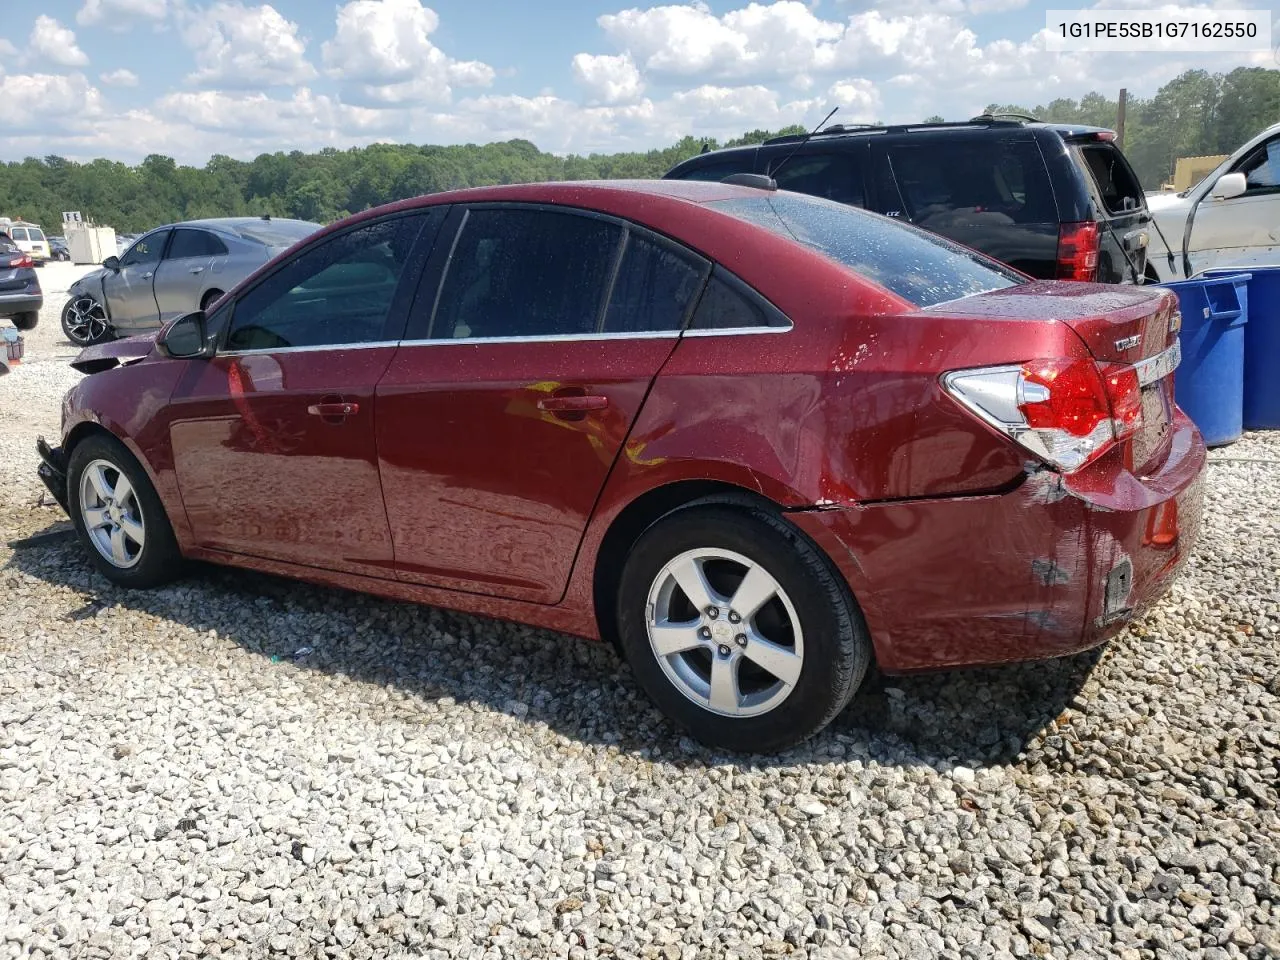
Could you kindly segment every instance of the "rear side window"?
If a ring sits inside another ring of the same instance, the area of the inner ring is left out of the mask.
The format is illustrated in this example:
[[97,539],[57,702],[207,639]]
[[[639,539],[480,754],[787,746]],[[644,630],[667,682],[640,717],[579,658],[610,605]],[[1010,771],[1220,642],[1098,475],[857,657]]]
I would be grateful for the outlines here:
[[190,229],[177,229],[166,255],[166,259],[176,259],[227,255],[228,250],[221,240],[207,231]]
[[892,172],[910,220],[926,229],[944,233],[956,225],[981,223],[1002,224],[1054,223],[1059,219],[1045,163],[1035,141],[987,139],[940,144],[898,144],[886,146]]
[[1098,196],[1107,213],[1118,214],[1143,208],[1144,194],[1135,176],[1119,151],[1108,142],[1077,147],[1097,188]]
[[779,188],[821,197],[842,203],[865,207],[865,199],[861,165],[857,155],[850,151],[798,155],[785,163],[773,176]]
[[946,301],[1013,286],[1025,281],[1014,271],[943,238],[842,204],[797,194],[768,193],[755,197],[710,202],[708,206],[756,225],[815,250],[920,307],[928,307]]
[[17,251],[18,247],[16,245],[7,235],[0,233],[0,253],[9,253]]
[[789,327],[789,322],[785,316],[740,280],[718,266],[712,275],[700,300],[691,323],[691,329],[744,329],[748,328]]
[[633,229],[628,230],[624,248],[605,316],[603,330],[609,333],[629,333],[675,331],[682,329],[692,304],[703,284],[708,268],[706,263],[670,243]]
[[753,168],[753,158],[748,155],[737,160],[716,162],[696,167],[678,175],[676,179],[686,180],[718,182],[733,174],[751,172]]
[[499,208],[469,210],[457,236],[438,298],[430,334],[432,339],[497,338],[582,335],[597,333],[623,232],[621,225],[598,218],[546,210]]

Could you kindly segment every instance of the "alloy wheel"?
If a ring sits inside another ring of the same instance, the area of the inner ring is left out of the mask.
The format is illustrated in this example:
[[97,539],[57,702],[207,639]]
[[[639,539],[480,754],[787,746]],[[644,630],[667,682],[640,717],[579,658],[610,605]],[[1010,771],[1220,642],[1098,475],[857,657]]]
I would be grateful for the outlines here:
[[70,301],[67,307],[65,330],[71,340],[79,345],[91,344],[107,334],[108,326],[104,308],[93,297],[83,296]]
[[79,487],[81,517],[90,540],[103,558],[118,569],[129,569],[137,564],[144,548],[146,534],[145,523],[137,494],[125,473],[106,459],[94,459],[82,471]]
[[732,717],[758,716],[774,709],[788,697],[799,679],[804,659],[803,635],[794,606],[777,580],[760,564],[737,552],[713,548],[701,548],[681,553],[662,568],[652,583],[646,608],[646,626],[652,651],[666,676],[683,695],[711,713]]

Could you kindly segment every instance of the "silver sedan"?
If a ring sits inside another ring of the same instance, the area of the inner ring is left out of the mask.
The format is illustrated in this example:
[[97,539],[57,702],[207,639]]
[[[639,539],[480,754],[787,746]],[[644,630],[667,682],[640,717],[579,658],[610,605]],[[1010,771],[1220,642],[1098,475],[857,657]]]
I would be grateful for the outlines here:
[[73,343],[82,346],[156,329],[175,317],[208,306],[250,273],[301,239],[322,228],[320,224],[302,220],[248,217],[195,220],[156,228],[140,236],[121,257],[108,257],[101,266],[73,283],[62,316],[63,331]]

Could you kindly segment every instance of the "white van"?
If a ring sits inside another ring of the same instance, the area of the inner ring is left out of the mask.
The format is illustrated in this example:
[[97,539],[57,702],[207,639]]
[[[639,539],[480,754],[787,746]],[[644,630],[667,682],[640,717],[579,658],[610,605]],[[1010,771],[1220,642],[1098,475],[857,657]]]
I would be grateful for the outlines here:
[[0,220],[0,231],[7,233],[21,251],[29,254],[39,265],[50,259],[51,253],[47,239],[39,225],[20,221]]

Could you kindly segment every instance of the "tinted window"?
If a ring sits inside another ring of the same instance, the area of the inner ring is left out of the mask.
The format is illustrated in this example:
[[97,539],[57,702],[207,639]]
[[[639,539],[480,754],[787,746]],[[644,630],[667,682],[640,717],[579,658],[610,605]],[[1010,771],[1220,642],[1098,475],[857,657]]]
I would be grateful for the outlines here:
[[1256,193],[1273,192],[1280,188],[1280,137],[1263,144],[1250,154],[1239,166],[1238,171],[1246,174],[1247,192]]
[[885,148],[909,219],[928,230],[944,233],[959,224],[1002,223],[1049,223],[1058,221],[1054,197],[1043,158],[1035,141],[986,140],[927,145],[907,144],[889,145]]
[[168,235],[168,231],[163,231],[138,239],[121,260],[122,265],[126,266],[139,264],[158,262],[165,244],[165,240]]
[[26,228],[12,228],[11,235],[14,240],[28,241],[29,237]]
[[701,287],[706,271],[705,264],[664,241],[649,237],[635,230],[630,229],[605,316],[604,331],[614,333],[632,333],[648,331],[673,331],[682,329],[692,303]]
[[292,347],[338,345],[384,340],[384,328],[401,275],[425,216],[418,215],[378,221],[330,238],[305,251],[236,301],[226,344],[227,350],[276,349]]
[[736,173],[751,172],[755,163],[752,155],[744,155],[741,159],[711,163],[680,173],[677,178],[684,180],[719,182],[726,177]]
[[708,205],[814,249],[920,307],[1019,284],[1023,280],[1011,270],[942,238],[903,224],[898,224],[853,207],[806,196],[781,193],[713,202]]
[[1097,186],[1099,196],[1106,211],[1115,214],[1142,208],[1144,200],[1143,192],[1132,172],[1118,150],[1109,144],[1102,143],[1081,147],[1080,151]]
[[8,253],[18,251],[19,247],[6,235],[0,232],[0,253]]
[[[797,155],[785,163],[773,176],[779,188],[821,197],[843,203],[864,206],[865,202],[861,165],[853,152],[845,151],[832,153]],[[776,166],[786,154],[782,154],[772,162]]]
[[699,302],[690,326],[694,329],[736,329],[758,327],[786,327],[789,322],[779,311],[735,277],[718,267],[711,277]]
[[166,259],[178,259],[194,257],[206,257],[226,255],[228,251],[224,243],[213,234],[203,230],[185,229],[177,229],[166,255]]
[[591,334],[599,331],[605,298],[623,231],[619,225],[598,218],[537,209],[470,209],[459,231],[440,291],[431,330],[432,339],[512,337]]

